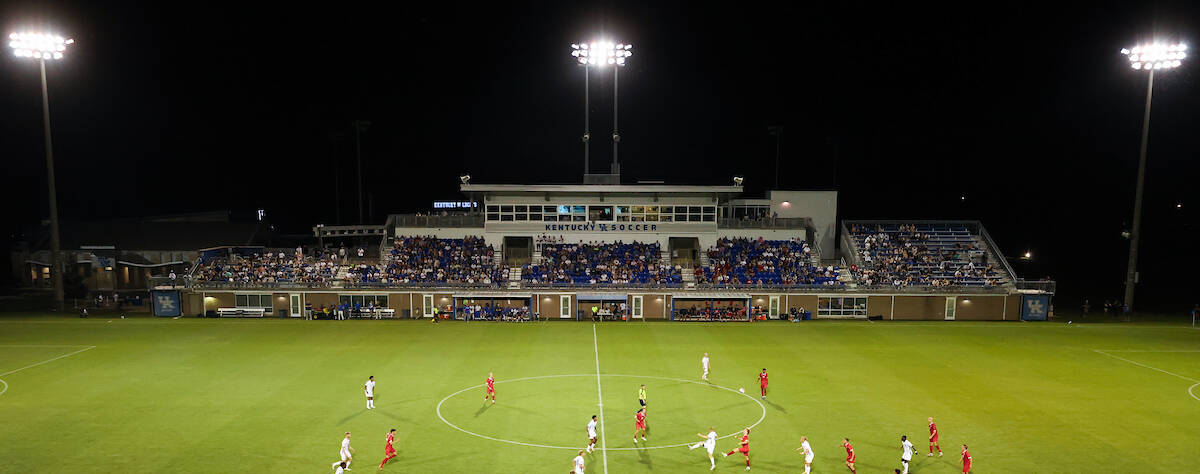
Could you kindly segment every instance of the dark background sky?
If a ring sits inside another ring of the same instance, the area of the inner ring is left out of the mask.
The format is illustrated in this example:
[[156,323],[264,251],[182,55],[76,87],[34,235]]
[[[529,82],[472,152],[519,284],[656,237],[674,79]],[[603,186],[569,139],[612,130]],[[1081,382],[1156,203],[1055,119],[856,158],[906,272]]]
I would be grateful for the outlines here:
[[[1195,1],[1049,5],[1044,2],[958,4],[951,8],[910,4],[888,7],[810,5],[803,2],[580,2],[510,3],[411,2],[318,4],[190,3],[185,10],[170,2],[7,2],[0,10],[4,31],[46,27],[77,39],[64,60],[48,65],[62,219],[85,219],[210,210],[264,208],[285,231],[301,233],[316,223],[335,223],[335,177],[340,176],[342,222],[356,221],[353,141],[330,139],[357,118],[375,123],[363,137],[364,181],[374,201],[373,223],[390,213],[427,210],[434,199],[456,199],[457,175],[468,171],[478,183],[567,183],[580,181],[583,77],[569,56],[569,44],[602,36],[635,44],[634,55],[621,73],[621,155],[625,180],[663,179],[671,183],[726,184],[733,174],[744,174],[751,195],[774,184],[774,141],[766,126],[784,125],[782,189],[838,189],[842,218],[969,218],[982,220],[1008,255],[1033,250],[1036,261],[1017,267],[1030,277],[1053,276],[1065,295],[1119,296],[1129,244],[1119,235],[1130,223],[1146,80],[1118,50],[1154,38],[1200,44]],[[1157,78],[1145,206],[1142,269],[1146,290],[1139,301],[1190,304],[1196,297],[1196,160],[1200,144],[1200,92],[1195,57]],[[47,214],[37,65],[5,52],[0,59],[0,148],[6,171],[2,189],[8,237]],[[601,172],[610,158],[611,81],[593,74],[593,166]]]

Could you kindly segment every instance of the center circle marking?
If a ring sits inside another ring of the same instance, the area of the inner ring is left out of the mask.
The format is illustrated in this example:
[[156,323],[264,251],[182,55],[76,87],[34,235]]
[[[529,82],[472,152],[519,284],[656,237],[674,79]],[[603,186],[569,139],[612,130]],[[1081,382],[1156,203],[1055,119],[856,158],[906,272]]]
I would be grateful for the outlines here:
[[[442,406],[448,400],[464,392],[482,388],[486,384],[479,384],[464,388],[445,397],[437,404],[436,413],[443,423],[461,432],[477,437],[494,441],[524,446],[554,449],[577,450],[582,448],[578,446],[560,446],[521,442],[493,437],[469,431],[447,420],[442,414]],[[746,398],[758,404],[761,410],[761,417],[749,427],[754,428],[764,420],[766,415],[765,405],[760,401],[747,394],[739,392],[738,390],[706,382],[667,377],[618,374],[599,374],[599,377],[621,377],[651,379],[688,383],[721,389]],[[598,374],[564,374],[562,375],[548,375],[527,377],[497,381],[496,384],[542,379],[576,377],[596,377]],[[692,442],[660,446],[638,447],[598,448],[598,450],[625,451],[672,448],[692,445]],[[718,440],[732,437],[741,434],[741,429],[732,433],[718,437]]]

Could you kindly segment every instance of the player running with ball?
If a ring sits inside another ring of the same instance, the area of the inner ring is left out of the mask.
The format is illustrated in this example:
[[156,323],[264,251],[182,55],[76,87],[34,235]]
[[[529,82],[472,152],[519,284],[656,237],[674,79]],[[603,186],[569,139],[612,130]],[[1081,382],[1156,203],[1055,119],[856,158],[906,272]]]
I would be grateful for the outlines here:
[[743,432],[743,435],[740,440],[740,446],[738,449],[729,451],[728,453],[724,453],[725,458],[736,452],[740,452],[744,455],[746,466],[746,470],[750,470],[749,447],[749,434],[751,430],[748,426]]

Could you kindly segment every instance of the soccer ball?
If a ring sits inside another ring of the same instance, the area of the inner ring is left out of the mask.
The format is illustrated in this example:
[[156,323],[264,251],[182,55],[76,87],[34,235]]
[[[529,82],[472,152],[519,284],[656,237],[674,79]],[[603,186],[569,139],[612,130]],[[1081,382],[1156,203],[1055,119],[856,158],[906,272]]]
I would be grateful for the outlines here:
[[743,394],[745,393],[745,392],[744,388],[739,388],[739,392]]

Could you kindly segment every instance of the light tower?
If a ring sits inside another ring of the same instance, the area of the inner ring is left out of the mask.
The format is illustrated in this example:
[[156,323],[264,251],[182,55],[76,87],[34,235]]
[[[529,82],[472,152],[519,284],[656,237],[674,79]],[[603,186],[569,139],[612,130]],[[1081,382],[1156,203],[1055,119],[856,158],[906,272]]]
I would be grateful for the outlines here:
[[1130,246],[1124,298],[1124,304],[1128,311],[1133,311],[1134,292],[1137,279],[1137,263],[1144,184],[1152,96],[1155,72],[1162,72],[1179,67],[1187,56],[1187,45],[1182,43],[1168,44],[1157,42],[1123,49],[1121,53],[1127,56],[1133,69],[1148,72],[1148,78],[1141,139],[1137,180],[1135,195],[1133,220],[1130,238]]
[[620,175],[619,157],[618,155],[620,138],[618,124],[618,103],[619,69],[625,66],[627,58],[632,56],[632,45],[625,43],[615,43],[608,41],[596,41],[588,43],[577,43],[571,44],[571,55],[585,72],[585,132],[582,138],[584,145],[584,175],[590,174],[590,102],[589,71],[591,67],[602,67],[612,66],[614,73],[614,94],[613,111],[614,126],[612,135],[613,143],[613,160],[610,173],[614,175]]
[[61,246],[60,242],[51,130],[48,100],[48,89],[45,63],[49,60],[63,59],[66,46],[74,43],[74,39],[66,39],[56,34],[26,32],[9,34],[9,45],[17,57],[31,58],[38,61],[41,76],[42,102],[48,189],[51,232],[51,277],[53,282],[55,303],[59,311],[64,310],[63,269],[61,263]]

